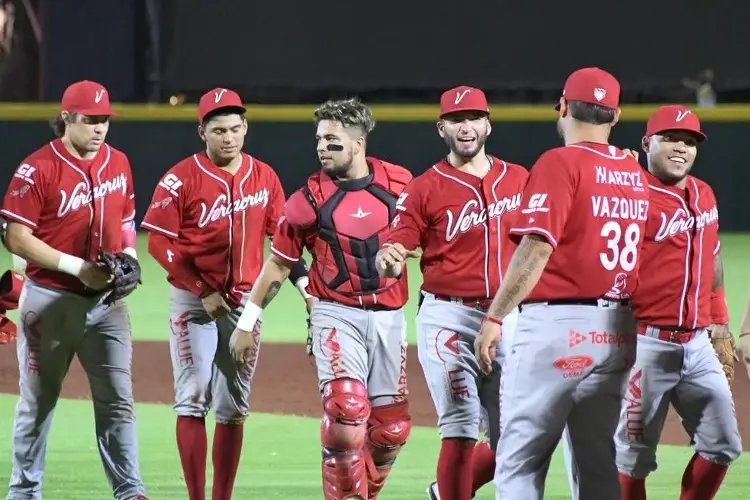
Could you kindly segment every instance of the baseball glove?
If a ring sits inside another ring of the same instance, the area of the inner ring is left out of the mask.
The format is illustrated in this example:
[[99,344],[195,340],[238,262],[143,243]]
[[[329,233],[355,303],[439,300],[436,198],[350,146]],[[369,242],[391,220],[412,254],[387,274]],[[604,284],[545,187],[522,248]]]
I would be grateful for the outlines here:
[[734,361],[738,359],[736,345],[733,337],[729,330],[727,325],[713,325],[710,331],[712,344],[718,358],[722,365],[725,374],[729,382],[733,381],[735,372]]
[[113,281],[109,288],[110,292],[105,298],[103,302],[106,305],[111,305],[115,302],[130,295],[141,282],[141,269],[137,259],[128,254],[122,252],[118,253],[110,253],[100,249],[99,255],[97,261],[104,264],[113,276]]

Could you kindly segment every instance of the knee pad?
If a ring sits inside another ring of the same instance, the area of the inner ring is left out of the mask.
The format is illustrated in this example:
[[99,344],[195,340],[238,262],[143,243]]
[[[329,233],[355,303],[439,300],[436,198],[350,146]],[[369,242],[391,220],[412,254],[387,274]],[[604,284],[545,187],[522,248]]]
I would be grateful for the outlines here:
[[411,428],[411,419],[408,412],[408,401],[403,401],[384,406],[372,407],[368,423],[367,435],[368,441],[374,448],[387,449],[397,448],[403,446],[406,442],[410,434]]
[[350,379],[337,379],[325,384],[323,391],[323,406],[324,414],[321,429],[321,442],[325,448],[342,451],[350,451],[361,450],[365,444],[366,426],[371,410],[366,388],[361,382]]

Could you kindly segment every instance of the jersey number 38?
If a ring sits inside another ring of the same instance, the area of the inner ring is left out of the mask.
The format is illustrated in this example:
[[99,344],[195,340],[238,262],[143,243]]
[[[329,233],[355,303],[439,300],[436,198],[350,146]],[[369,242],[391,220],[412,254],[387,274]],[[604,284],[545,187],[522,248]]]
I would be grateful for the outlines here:
[[600,253],[600,261],[602,265],[606,270],[611,271],[615,270],[619,266],[623,271],[628,272],[632,271],[636,265],[638,254],[638,243],[640,239],[640,228],[638,224],[632,223],[623,230],[619,222],[615,221],[609,221],[603,225],[600,235],[606,239],[607,251]]

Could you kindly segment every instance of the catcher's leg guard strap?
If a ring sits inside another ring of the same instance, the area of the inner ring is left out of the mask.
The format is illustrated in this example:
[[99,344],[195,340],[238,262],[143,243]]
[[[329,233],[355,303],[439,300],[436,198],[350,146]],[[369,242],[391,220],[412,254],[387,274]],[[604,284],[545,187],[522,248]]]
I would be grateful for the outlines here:
[[324,414],[321,426],[321,441],[323,448],[322,475],[325,500],[341,500],[357,495],[367,500],[367,475],[364,449],[367,429],[366,423],[370,415],[370,407],[366,389],[361,382],[350,379],[337,379],[325,384],[323,392],[323,404]]
[[393,404],[373,407],[368,421],[367,438],[367,449],[376,470],[368,469],[369,499],[375,499],[383,487],[398,454],[410,435],[411,427],[411,421],[408,411],[408,401],[402,401]]

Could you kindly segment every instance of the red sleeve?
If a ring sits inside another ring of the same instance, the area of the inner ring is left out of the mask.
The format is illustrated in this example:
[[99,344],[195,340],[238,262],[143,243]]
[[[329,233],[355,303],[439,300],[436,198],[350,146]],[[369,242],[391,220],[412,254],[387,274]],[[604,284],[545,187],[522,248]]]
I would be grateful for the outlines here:
[[279,179],[275,172],[271,171],[270,178],[270,206],[267,218],[265,231],[267,236],[271,237],[275,234],[277,226],[281,217],[283,216],[285,207],[285,195]]
[[713,324],[724,325],[729,323],[729,318],[728,307],[726,299],[726,294],[723,287],[712,292],[711,297],[711,320]]
[[125,208],[123,212],[123,222],[129,222],[135,219],[136,210],[135,205],[134,182],[131,168],[129,162],[126,157],[125,161],[126,169],[126,174],[129,181],[127,185],[127,199],[125,204]]
[[386,243],[400,243],[408,250],[412,250],[421,245],[422,237],[428,226],[428,219],[426,213],[426,200],[422,190],[419,187],[422,183],[410,182],[399,196],[396,206],[397,213],[391,224],[391,229],[387,238]]
[[148,231],[158,232],[170,238],[178,238],[182,219],[180,197],[185,195],[182,181],[170,170],[159,182],[154,192],[151,203],[144,216],[141,226]]
[[148,251],[161,266],[173,277],[195,295],[200,296],[205,292],[211,290],[200,276],[195,268],[175,246],[173,240],[157,232],[151,232],[148,236]]
[[302,256],[308,230],[301,228],[292,226],[286,216],[282,216],[278,223],[274,236],[272,237],[271,252],[276,256],[288,262],[298,262]]
[[541,156],[532,168],[523,194],[524,206],[509,233],[517,240],[525,234],[534,234],[545,238],[549,244],[556,248],[562,234],[570,213],[575,193],[576,181],[558,152],[547,152]]
[[36,228],[45,200],[46,180],[37,166],[27,163],[23,163],[16,170],[7,188],[0,214],[10,221],[20,223],[32,229]]

